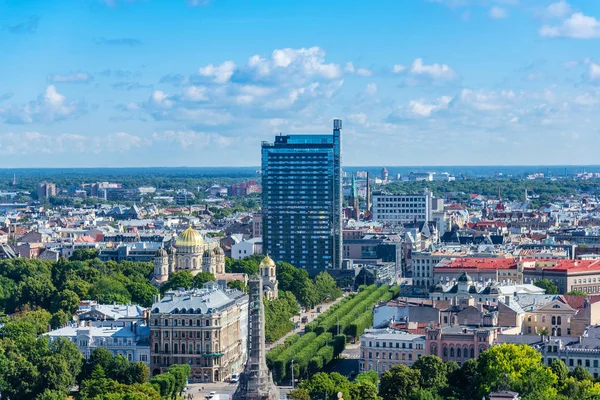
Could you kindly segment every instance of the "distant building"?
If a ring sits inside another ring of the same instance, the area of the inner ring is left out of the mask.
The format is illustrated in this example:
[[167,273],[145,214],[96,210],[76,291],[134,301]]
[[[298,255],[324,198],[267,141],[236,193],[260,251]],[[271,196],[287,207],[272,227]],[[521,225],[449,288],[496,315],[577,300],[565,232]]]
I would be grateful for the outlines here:
[[118,189],[122,188],[122,184],[118,183],[100,182],[98,182],[91,185],[91,190],[90,188],[91,196],[94,197],[103,197],[101,196],[100,195],[100,190],[103,189]]
[[153,304],[150,315],[151,345],[151,375],[160,374],[173,364],[187,364],[191,366],[190,382],[221,382],[242,369],[247,356],[248,302],[248,296],[239,291],[218,287],[215,282],[208,282],[204,288],[187,291],[167,291],[163,298]]
[[463,326],[452,326],[450,327],[426,329],[427,350],[427,354],[440,357],[444,362],[455,361],[461,366],[467,360],[476,358],[482,353],[491,347],[501,330],[500,328],[492,327],[487,328],[483,327],[478,328],[474,328]]
[[269,253],[274,259],[287,262],[297,267],[307,269],[311,275],[327,269],[340,269],[342,264],[341,250],[342,228],[341,120],[334,120],[333,135],[280,135],[275,137],[275,142],[262,142],[262,181],[263,251]]
[[185,189],[180,190],[176,191],[175,196],[175,201],[177,205],[185,205],[189,204],[193,201],[195,200],[195,195],[191,192]]
[[387,182],[389,178],[389,174],[388,170],[384,167],[381,171],[381,179],[383,183],[385,183]]
[[45,182],[40,182],[37,187],[37,195],[39,200],[45,200],[50,198],[56,196],[56,185],[53,183],[48,182],[44,181]]
[[114,188],[110,187],[108,188],[102,188],[98,189],[98,197],[108,201],[114,201],[116,202],[121,201],[140,202],[142,198],[142,193],[137,189]]
[[261,193],[262,189],[261,185],[252,179],[251,181],[234,184],[230,187],[228,193],[230,196],[239,197],[245,196],[256,193]]
[[425,191],[424,193],[418,194],[387,194],[381,193],[377,194],[373,194],[373,202],[372,207],[373,221],[388,223],[404,224],[408,223],[425,221],[426,222],[432,220],[432,211],[434,210],[433,195],[431,191]]

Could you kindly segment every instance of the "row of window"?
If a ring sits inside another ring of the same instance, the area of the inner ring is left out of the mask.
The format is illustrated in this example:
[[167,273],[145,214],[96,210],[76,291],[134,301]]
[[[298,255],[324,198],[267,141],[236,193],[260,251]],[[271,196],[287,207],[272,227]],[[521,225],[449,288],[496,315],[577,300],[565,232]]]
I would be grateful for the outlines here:
[[[396,352],[395,353],[391,352],[388,353],[384,352],[380,353],[375,351],[375,357],[373,357],[373,352],[368,352],[368,358],[371,359],[375,358],[376,359],[380,359],[384,360],[386,359],[391,360],[395,358],[395,360],[405,360],[412,361],[413,357],[413,352],[404,352],[400,353]],[[364,360],[367,353],[363,351],[362,353],[362,357]],[[420,357],[422,354],[418,353],[417,357]]]
[[[195,325],[194,320],[190,319],[189,320],[181,319],[179,320],[174,318],[173,322],[173,326],[190,326],[207,327],[211,326],[211,320],[209,319],[203,320],[199,319],[195,320]],[[195,310],[189,309],[190,310],[183,309],[181,310],[175,309],[172,314],[193,314]],[[170,320],[166,319],[162,322],[164,326],[170,326]],[[160,326],[160,319],[154,319],[154,326]],[[219,326],[219,321],[217,320],[214,326]],[[201,313],[201,309],[197,309],[197,313]]]
[[[403,343],[398,342],[392,343],[394,342],[389,342],[369,341],[369,343],[368,347],[373,347],[379,348],[377,347],[387,348],[385,347],[392,348],[397,348],[407,349],[405,348],[412,349],[413,347],[413,343],[409,342],[410,343],[402,342]],[[415,345],[415,349],[421,349],[423,348],[423,344],[421,343],[416,343]],[[366,347],[366,341],[365,341],[360,344],[365,347]],[[374,347],[373,344],[373,343],[375,343]]]
[[[197,339],[202,337],[202,331],[193,331],[187,332],[187,337],[185,331],[173,331],[173,338],[180,338],[185,339],[186,337],[190,339],[197,338]],[[206,330],[204,335],[205,339],[211,339],[211,332]],[[163,335],[164,339],[169,338],[169,331],[163,331]],[[154,331],[154,337],[157,338],[159,337],[159,331]],[[218,331],[214,331],[214,337],[218,339]]]
[[[195,347],[191,342],[187,345],[183,343],[179,345],[178,343],[173,343],[172,350],[174,354],[194,354],[194,347],[195,349],[195,354],[213,353],[213,347],[207,343],[203,348],[200,343],[196,343]],[[169,343],[164,343],[163,348],[165,353],[170,353],[170,348]],[[160,351],[160,347],[158,343],[154,343],[154,352],[157,353]],[[218,344],[214,344],[214,351],[216,354],[219,350]]]

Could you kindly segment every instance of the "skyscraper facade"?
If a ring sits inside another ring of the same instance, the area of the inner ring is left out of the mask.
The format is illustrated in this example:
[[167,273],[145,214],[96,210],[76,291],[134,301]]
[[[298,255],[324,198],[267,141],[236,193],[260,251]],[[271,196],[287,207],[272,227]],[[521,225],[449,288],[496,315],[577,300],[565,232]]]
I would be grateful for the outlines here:
[[341,137],[342,121],[335,119],[333,123],[333,134],[316,134],[280,135],[275,137],[275,142],[262,142],[262,173],[263,251],[276,260],[287,262],[297,267],[307,269],[310,274],[315,274],[324,269],[341,268],[342,213]]

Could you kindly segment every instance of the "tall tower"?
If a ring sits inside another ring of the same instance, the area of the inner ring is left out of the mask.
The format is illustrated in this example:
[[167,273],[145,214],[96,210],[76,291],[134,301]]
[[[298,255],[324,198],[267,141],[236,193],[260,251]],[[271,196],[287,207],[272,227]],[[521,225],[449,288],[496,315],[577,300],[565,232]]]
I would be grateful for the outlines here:
[[262,280],[260,276],[254,274],[248,282],[249,288],[248,327],[248,359],[244,370],[240,376],[239,384],[237,389],[232,398],[234,400],[279,400],[279,389],[274,385],[271,374],[267,367],[265,359],[266,350],[265,339],[265,323],[262,286]]
[[366,183],[366,210],[367,212],[371,212],[371,196],[370,179],[369,172],[367,172]]
[[360,217],[359,205],[358,192],[356,183],[355,176],[356,175],[352,174],[352,178],[350,192],[350,204],[353,209],[353,217],[354,217],[356,221],[358,221]]
[[270,254],[275,260],[287,262],[297,267],[307,269],[313,276],[323,270],[332,268],[341,269],[342,213],[341,141],[342,121],[337,119],[333,121],[333,134],[316,134],[280,135],[275,137],[275,142],[262,142],[262,213],[263,251]]

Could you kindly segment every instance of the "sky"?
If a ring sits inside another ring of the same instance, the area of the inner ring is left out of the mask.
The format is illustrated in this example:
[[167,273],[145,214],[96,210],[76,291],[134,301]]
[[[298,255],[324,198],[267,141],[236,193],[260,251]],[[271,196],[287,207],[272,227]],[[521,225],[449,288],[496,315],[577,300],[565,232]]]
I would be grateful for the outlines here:
[[600,0],[551,1],[541,0],[289,0],[0,0],[0,167],[259,166],[261,142],[281,133],[331,133],[333,118],[343,119],[343,163],[347,165],[512,165],[600,164]]

